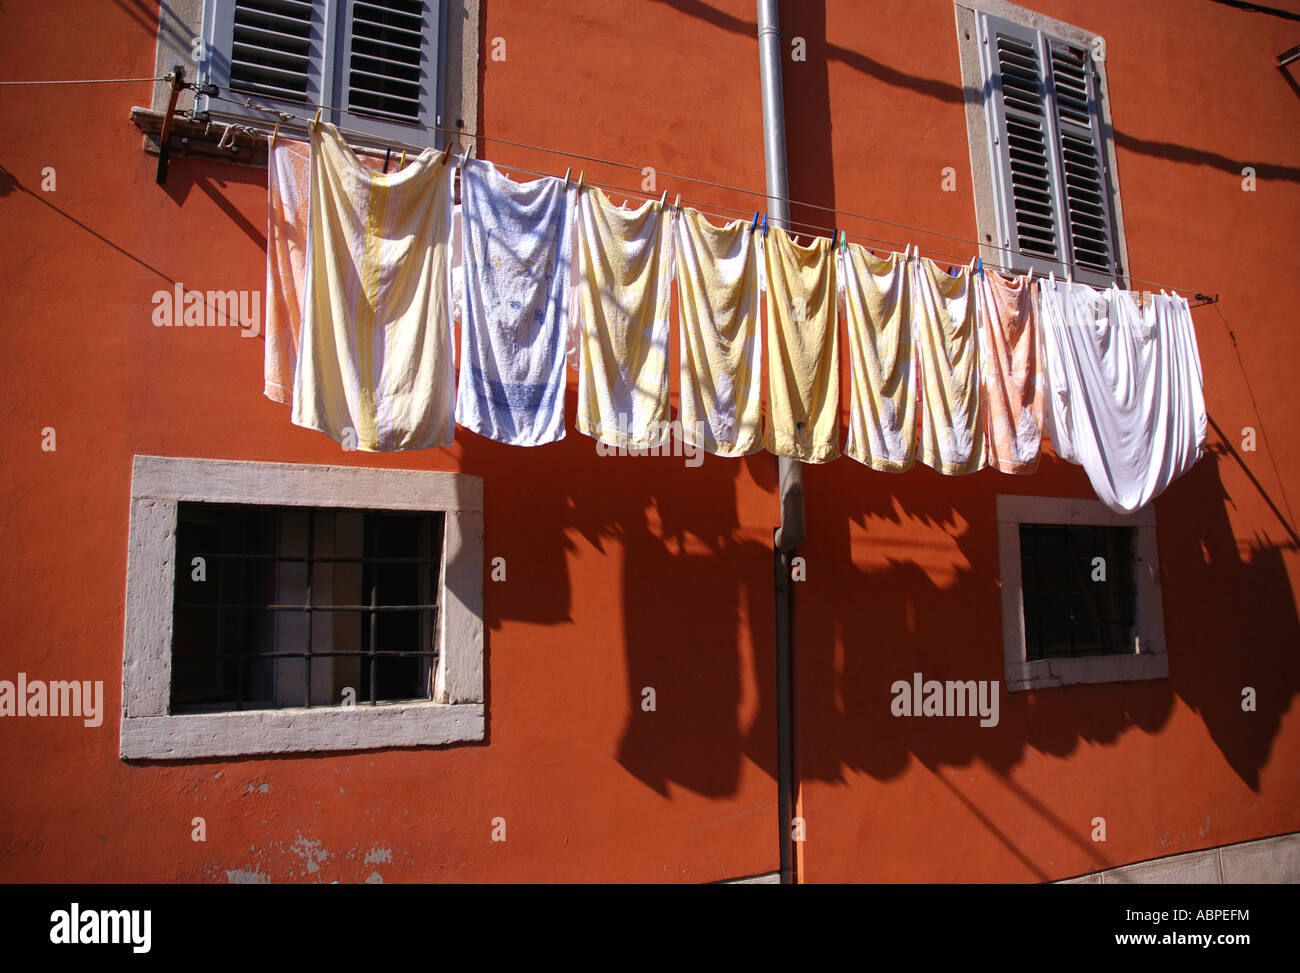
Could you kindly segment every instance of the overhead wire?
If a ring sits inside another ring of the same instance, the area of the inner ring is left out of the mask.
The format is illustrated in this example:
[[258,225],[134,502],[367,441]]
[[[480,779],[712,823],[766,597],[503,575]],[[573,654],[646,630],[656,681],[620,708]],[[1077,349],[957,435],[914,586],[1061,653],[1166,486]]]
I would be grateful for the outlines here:
[[[1007,247],[949,233],[807,201],[787,198],[789,206],[806,208],[862,221],[887,225],[900,229],[993,250],[1015,256],[1034,257],[1017,248]],[[416,128],[453,135],[459,138],[478,139],[588,162],[643,172],[645,166],[475,132],[465,129],[432,124],[410,123]],[[656,168],[654,176],[690,182],[695,184],[765,199],[773,199],[769,193]],[[247,95],[242,102],[218,95],[219,100],[278,115],[283,119],[310,120],[276,108],[251,102],[255,93],[244,89],[226,88],[228,92]],[[1198,300],[1208,296],[1198,288],[1178,287],[1128,275],[1127,281],[1196,296]],[[355,117],[371,117],[366,114],[341,106],[312,103],[308,108],[339,112]],[[828,235],[838,228],[788,219],[787,224],[801,226],[820,235]],[[969,262],[969,257],[928,247],[917,247],[922,252]],[[1022,272],[1013,267],[983,260],[983,266],[1014,275]],[[898,241],[887,241],[859,233],[849,234],[845,234],[893,246],[904,246]],[[341,133],[373,138],[373,134],[340,129]],[[683,197],[683,201],[702,211],[698,200]]]
[[[789,205],[957,242],[1016,256],[1033,257],[1021,250],[958,235],[804,200],[789,198]],[[410,123],[413,128],[444,133],[460,139],[481,140],[592,163],[643,172],[646,167],[626,162],[436,124]],[[245,95],[242,101],[217,93],[203,92],[210,98],[274,116],[283,121],[310,122],[308,117],[252,101],[257,92],[227,87],[227,93]],[[773,198],[769,193],[666,170],[653,169],[656,176],[768,200]],[[0,81],[0,86],[97,84],[158,82],[172,79],[170,74],[158,77],[13,81]],[[889,240],[858,232],[851,234],[841,228],[788,219],[786,223],[792,228],[800,227],[816,237],[842,230],[845,235],[891,247],[905,246],[901,241]],[[1196,296],[1197,301],[1216,302],[1199,288],[1176,287],[1151,280],[1128,275],[1127,281]],[[700,212],[717,215],[719,210],[747,216],[748,211],[683,196],[683,201]],[[337,112],[355,117],[372,117],[342,106],[310,103],[307,108]],[[919,251],[965,263],[965,256],[931,247],[916,247]],[[641,198],[655,198],[639,192],[592,180],[592,184]],[[983,260],[981,265],[1010,274],[1019,273],[1014,267]],[[230,128],[270,137],[271,132],[235,123]],[[340,127],[340,133],[375,140],[374,134]],[[553,174],[513,167],[540,176]],[[185,87],[196,88],[191,81]]]
[[122,78],[98,79],[48,80],[0,81],[0,86],[60,85],[130,83],[168,81],[169,76],[149,78]]

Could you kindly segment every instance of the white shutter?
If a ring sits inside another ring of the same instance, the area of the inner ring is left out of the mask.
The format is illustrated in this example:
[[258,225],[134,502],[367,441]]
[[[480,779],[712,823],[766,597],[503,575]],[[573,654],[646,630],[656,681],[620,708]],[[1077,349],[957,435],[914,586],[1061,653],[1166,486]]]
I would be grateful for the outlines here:
[[[434,130],[441,112],[442,32],[445,0],[208,0],[206,73],[224,97],[240,103],[245,99],[299,115],[315,114],[309,106],[327,105],[322,117],[349,131],[365,133],[376,141],[426,146],[442,144]],[[208,108],[215,113],[273,120],[272,116],[223,100],[212,100]]]
[[241,104],[213,99],[208,107],[214,112],[268,119],[268,114],[242,108],[244,99],[282,110],[303,114],[303,106],[328,102],[332,69],[331,58],[327,57],[332,35],[328,5],[324,0],[213,0],[209,32],[208,79],[219,87],[222,96]]
[[441,0],[349,0],[341,26],[335,103],[349,110],[344,127],[370,134],[377,138],[428,145],[441,144],[432,127],[438,124],[440,113]]
[[1052,83],[1051,90],[1059,136],[1063,190],[1063,206],[1067,219],[1069,248],[1078,273],[1092,270],[1110,282],[1115,276],[1114,248],[1110,212],[1110,190],[1105,169],[1099,93],[1094,65],[1089,51],[1049,38]]
[[979,17],[980,44],[990,142],[999,246],[1006,248],[998,262],[1015,267],[1062,274],[1072,263],[1075,279],[1108,284],[1115,279],[1114,243],[1109,180],[1105,168],[1098,83],[1089,52],[1027,27],[982,13]]

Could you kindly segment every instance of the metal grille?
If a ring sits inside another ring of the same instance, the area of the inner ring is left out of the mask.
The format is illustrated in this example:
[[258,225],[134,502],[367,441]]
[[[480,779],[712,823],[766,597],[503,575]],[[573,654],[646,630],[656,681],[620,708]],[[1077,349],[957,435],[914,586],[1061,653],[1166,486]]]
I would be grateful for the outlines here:
[[[1126,527],[1021,524],[1019,528],[1026,656],[1028,661],[1052,658],[1135,653],[1136,589],[1134,570],[1135,529]],[[1104,559],[1105,580],[1093,580],[1098,556]]]
[[314,23],[319,25],[319,14],[313,10],[313,4],[304,0],[236,0],[230,61],[230,88],[288,101],[307,102],[313,66],[320,61],[319,30],[313,31]]
[[441,559],[442,515],[181,503],[179,507],[172,654],[172,713],[336,704],[349,701],[342,690],[352,689],[351,702],[375,704],[399,699],[430,699],[431,675],[436,662],[437,580]]
[[351,34],[346,85],[349,109],[378,117],[401,122],[419,122],[422,101],[425,95],[421,62],[425,4],[419,0],[355,0],[352,6]]

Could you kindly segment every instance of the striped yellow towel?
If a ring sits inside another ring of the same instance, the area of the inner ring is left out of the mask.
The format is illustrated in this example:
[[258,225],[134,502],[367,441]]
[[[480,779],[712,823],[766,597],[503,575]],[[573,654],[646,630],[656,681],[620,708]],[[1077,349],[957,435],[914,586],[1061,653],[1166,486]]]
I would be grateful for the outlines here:
[[739,220],[717,228],[694,209],[683,209],[678,216],[675,234],[681,355],[680,414],[683,440],[721,456],[743,456],[762,449],[761,404],[761,344],[759,322],[759,255],[748,221]]
[[450,255],[453,167],[445,164],[447,155],[428,148],[402,170],[384,175],[364,167],[331,124],[313,126],[311,199],[312,213],[300,350],[294,382],[293,423],[323,432],[346,446],[366,451],[392,451],[450,445],[453,438],[454,378],[453,374]]
[[769,398],[764,440],[768,451],[818,464],[839,456],[839,357],[836,271],[829,238],[817,238],[807,247],[799,246],[779,227],[772,227],[763,244],[766,271]]
[[670,444],[668,360],[669,325],[673,258],[670,209],[651,199],[635,209],[614,206],[600,189],[589,185],[578,194],[575,297],[570,305],[579,356],[577,431],[611,445],[629,448],[655,448]]
[[850,244],[842,261],[850,369],[851,391],[846,454],[878,471],[899,472],[909,469],[916,460],[918,423],[916,406],[918,375],[913,324],[913,263],[906,255],[895,253],[886,258],[877,258],[860,245]]
[[916,258],[914,318],[918,343],[921,380],[921,461],[942,473],[953,475],[972,473],[987,464],[980,389],[979,342],[976,324],[976,290],[972,268],[964,266],[956,276],[950,275],[928,258]]

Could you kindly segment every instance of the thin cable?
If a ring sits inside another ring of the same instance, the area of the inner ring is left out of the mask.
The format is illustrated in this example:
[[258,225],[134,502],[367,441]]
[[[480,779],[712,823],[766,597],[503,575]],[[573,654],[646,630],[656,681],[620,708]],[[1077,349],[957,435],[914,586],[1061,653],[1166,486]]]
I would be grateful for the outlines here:
[[[788,199],[790,205],[804,207],[864,221],[885,224],[896,228],[970,244],[1033,259],[1032,255],[1016,248],[1004,247],[938,231],[805,201]],[[622,162],[443,126],[412,123],[412,127],[455,135],[459,138],[479,139],[579,160],[639,171],[645,167]],[[250,95],[241,102],[218,95],[210,97],[249,109],[279,116],[283,120],[311,121],[306,117],[254,102],[250,99],[253,92],[230,88],[229,92]],[[772,198],[768,193],[725,184],[664,170],[655,170],[657,175],[766,199]],[[1201,295],[1202,289],[1178,287],[1128,275],[1126,280],[1186,294]],[[965,256],[918,245],[917,250],[939,256],[951,258],[964,265],[972,259]],[[800,221],[786,220],[792,226],[799,226],[815,231],[814,235],[829,235],[834,228]],[[311,104],[307,107],[339,112],[356,117],[368,117],[364,113],[338,106],[323,104]],[[1013,267],[984,261],[983,266],[1014,276],[1020,273]],[[890,246],[903,246],[897,241],[888,241],[860,234],[853,234],[860,239],[875,241]],[[339,132],[374,139],[373,134],[340,128]],[[687,200],[695,209],[701,209],[696,200]],[[731,210],[739,215],[748,211]]]
[[150,82],[169,80],[167,76],[162,77],[146,78],[83,79],[78,80],[10,81],[0,81],[0,86],[45,85],[107,84],[112,83],[127,83]]

